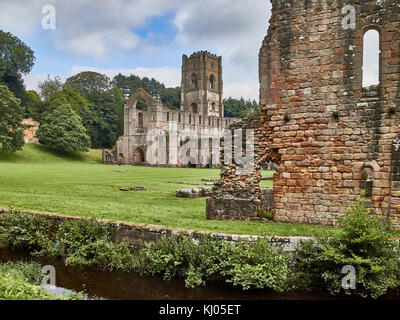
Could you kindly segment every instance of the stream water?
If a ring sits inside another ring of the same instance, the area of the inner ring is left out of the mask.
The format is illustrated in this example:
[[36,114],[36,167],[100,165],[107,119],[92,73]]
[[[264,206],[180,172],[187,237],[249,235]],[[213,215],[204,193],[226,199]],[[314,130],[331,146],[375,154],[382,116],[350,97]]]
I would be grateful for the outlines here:
[[[85,267],[67,267],[61,259],[54,259],[43,257],[37,258],[25,253],[6,250],[0,250],[0,262],[13,261],[34,261],[39,263],[43,266],[48,265],[54,266],[56,270],[56,287],[52,291],[56,290],[59,293],[66,289],[68,290],[83,291],[92,299],[135,300],[248,300],[334,300],[339,299],[324,292],[317,292],[310,293],[297,291],[292,293],[279,294],[265,290],[242,291],[240,288],[236,288],[223,283],[210,283],[205,287],[192,289],[186,288],[183,280],[176,280],[164,281],[161,277],[153,276],[142,276],[137,273],[100,271]],[[393,292],[384,297],[385,300],[400,300],[400,295]],[[340,297],[341,299],[353,299],[349,297]]]

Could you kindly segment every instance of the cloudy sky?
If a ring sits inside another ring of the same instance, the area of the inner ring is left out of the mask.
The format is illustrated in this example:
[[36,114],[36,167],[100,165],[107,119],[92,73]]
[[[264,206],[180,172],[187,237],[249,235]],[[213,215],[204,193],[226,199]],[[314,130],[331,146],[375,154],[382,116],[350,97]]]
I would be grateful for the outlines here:
[[[190,55],[193,51],[206,50],[223,56],[224,78],[224,96],[252,98],[258,99],[258,52],[263,38],[266,34],[270,15],[269,1],[259,0],[99,0],[0,0],[0,28],[17,36],[34,50],[37,60],[31,73],[24,78],[28,89],[36,89],[37,82],[46,78],[47,74],[60,76],[63,80],[72,75],[84,70],[98,71],[111,77],[120,72],[127,75],[132,73],[142,76],[153,77],[169,86],[180,86],[182,54]],[[56,10],[56,30],[46,30],[42,28],[42,20],[48,16],[42,12],[44,5],[53,5]]]
[[[38,81],[45,79],[47,75],[60,76],[63,80],[81,71],[89,70],[104,73],[111,77],[120,72],[127,75],[132,73],[141,76],[153,77],[169,86],[180,86],[181,74],[180,70],[182,54],[190,55],[193,51],[206,50],[223,56],[224,78],[224,96],[229,97],[258,99],[258,52],[262,41],[267,32],[269,18],[271,13],[270,2],[266,0],[72,0],[0,0],[0,28],[17,36],[34,50],[37,60],[31,73],[24,78],[28,89],[36,89]],[[43,12],[49,4],[56,9],[56,30],[43,29],[42,22],[48,23],[47,11]],[[378,70],[376,66],[365,73],[364,85],[376,83]],[[379,53],[366,50],[366,61],[377,61]],[[373,45],[377,46],[378,37],[373,35],[370,38]]]

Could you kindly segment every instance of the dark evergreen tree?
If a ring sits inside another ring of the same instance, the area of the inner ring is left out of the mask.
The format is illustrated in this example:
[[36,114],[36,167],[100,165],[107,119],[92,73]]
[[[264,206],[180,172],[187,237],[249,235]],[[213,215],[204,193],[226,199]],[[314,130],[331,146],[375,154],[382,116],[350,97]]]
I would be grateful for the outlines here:
[[1,150],[9,152],[14,152],[18,150],[21,150],[24,143],[24,127],[22,123],[24,112],[23,108],[21,107],[20,102],[8,88],[4,85],[0,84],[0,146]]

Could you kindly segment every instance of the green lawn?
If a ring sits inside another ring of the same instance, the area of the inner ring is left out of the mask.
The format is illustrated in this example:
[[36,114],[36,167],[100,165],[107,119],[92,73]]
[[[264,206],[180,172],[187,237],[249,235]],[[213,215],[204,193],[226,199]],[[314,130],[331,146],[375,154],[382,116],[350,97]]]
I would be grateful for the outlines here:
[[[124,166],[110,166],[99,163],[101,151],[95,150],[84,156],[77,154],[67,157],[58,155],[47,148],[42,146],[26,145],[23,152],[12,154],[0,153],[0,207],[12,207],[18,209],[24,209],[100,218],[200,230],[206,230],[231,233],[246,234],[290,235],[308,235],[325,234],[327,230],[337,230],[331,228],[293,224],[232,221],[210,221],[205,219],[205,199],[183,199],[175,197],[175,190],[189,186],[167,183],[171,181],[181,181],[189,183],[202,183],[201,178],[212,179],[219,178],[219,169],[167,168],[159,168]],[[118,189],[132,186],[144,186],[147,191],[123,192]],[[273,181],[263,181],[263,185],[270,185]],[[263,176],[272,174],[272,172],[264,172]],[[123,169],[126,172],[116,172]]]

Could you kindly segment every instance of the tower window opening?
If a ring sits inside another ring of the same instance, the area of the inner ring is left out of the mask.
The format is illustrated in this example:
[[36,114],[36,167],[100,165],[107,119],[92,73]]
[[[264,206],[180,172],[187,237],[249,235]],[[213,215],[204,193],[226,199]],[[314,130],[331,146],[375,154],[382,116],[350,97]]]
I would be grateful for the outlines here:
[[198,82],[197,80],[197,76],[194,72],[191,77],[191,83],[192,89],[197,89],[197,85],[198,87],[197,82]]
[[214,89],[215,87],[215,79],[214,75],[211,75],[209,82],[209,89]]

